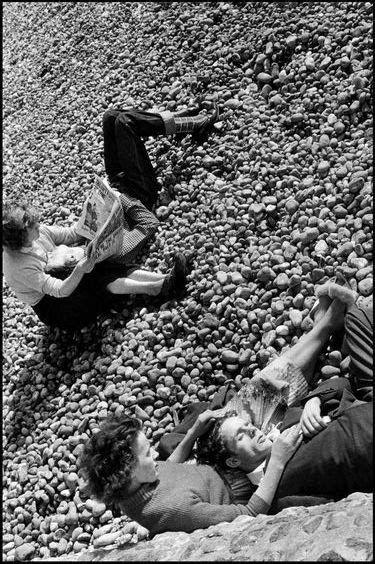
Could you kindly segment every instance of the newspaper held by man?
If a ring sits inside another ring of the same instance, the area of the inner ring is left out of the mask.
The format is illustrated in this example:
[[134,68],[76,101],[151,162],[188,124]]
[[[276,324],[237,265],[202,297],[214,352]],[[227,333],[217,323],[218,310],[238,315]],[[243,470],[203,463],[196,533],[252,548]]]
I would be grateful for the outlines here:
[[119,196],[115,191],[111,189],[106,181],[96,176],[94,186],[87,198],[84,204],[82,214],[77,223],[76,232],[90,241],[86,248],[86,255],[94,258],[96,262],[100,262],[110,256],[118,254],[121,248],[123,236],[124,219],[122,206]]

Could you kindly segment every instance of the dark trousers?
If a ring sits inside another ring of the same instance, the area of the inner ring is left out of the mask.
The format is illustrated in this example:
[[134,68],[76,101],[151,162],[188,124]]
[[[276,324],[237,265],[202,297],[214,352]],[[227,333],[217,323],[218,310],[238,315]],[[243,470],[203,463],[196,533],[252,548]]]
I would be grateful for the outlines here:
[[115,181],[118,174],[123,173],[121,182],[126,193],[139,199],[150,211],[155,207],[160,186],[157,180],[153,166],[141,137],[155,136],[165,134],[164,122],[159,114],[131,109],[122,110],[110,109],[105,112],[103,118],[104,156],[105,168],[110,182]]
[[304,440],[292,458],[288,461],[278,486],[275,496],[275,503],[280,499],[289,496],[301,495],[308,496],[324,495],[331,499],[340,499],[356,491],[365,492],[373,492],[373,402],[362,402],[351,396],[350,392],[346,391],[336,412],[332,415],[333,419],[326,428],[309,440]]
[[345,345],[346,351],[350,356],[351,361],[349,366],[351,384],[356,397],[365,401],[373,401],[373,307],[357,307],[355,304],[348,309],[345,319]]

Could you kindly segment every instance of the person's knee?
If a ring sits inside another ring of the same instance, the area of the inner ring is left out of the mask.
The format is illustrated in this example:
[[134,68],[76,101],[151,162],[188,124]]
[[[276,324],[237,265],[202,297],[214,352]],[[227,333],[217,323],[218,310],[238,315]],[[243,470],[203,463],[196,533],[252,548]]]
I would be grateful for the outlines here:
[[109,109],[104,112],[102,119],[103,128],[107,127],[108,126],[113,126],[117,117],[119,113],[118,110],[113,109]]
[[125,110],[123,111],[117,115],[115,122],[115,128],[124,128],[124,127],[129,130],[132,130],[134,123],[134,119],[130,111]]

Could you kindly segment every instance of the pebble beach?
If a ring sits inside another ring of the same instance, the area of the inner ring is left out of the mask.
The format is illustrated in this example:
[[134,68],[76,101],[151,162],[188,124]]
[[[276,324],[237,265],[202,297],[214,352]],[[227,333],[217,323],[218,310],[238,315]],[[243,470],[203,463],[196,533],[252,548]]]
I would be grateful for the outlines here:
[[[146,435],[156,447],[161,436],[175,427],[175,413],[192,401],[208,401],[229,378],[240,387],[311,329],[315,287],[341,272],[364,301],[371,299],[373,290],[372,125],[373,74],[372,65],[372,6],[371,2],[5,2],[3,8],[3,195],[11,198],[22,196],[41,209],[44,223],[69,226],[78,219],[95,175],[105,177],[101,120],[105,109],[135,106],[145,110],[178,110],[192,106],[199,97],[208,112],[216,100],[221,115],[212,135],[200,146],[187,137],[150,137],[145,143],[162,187],[156,214],[162,223],[141,259],[144,268],[167,273],[176,251],[196,252],[184,298],[159,305],[151,297],[129,296],[95,323],[73,333],[48,328],[3,284],[3,558],[6,562],[48,558],[104,547],[124,546],[147,539],[147,530],[88,497],[77,465],[83,444],[108,414],[129,413],[142,419]],[[320,379],[348,376],[348,357],[329,349],[319,361]]]

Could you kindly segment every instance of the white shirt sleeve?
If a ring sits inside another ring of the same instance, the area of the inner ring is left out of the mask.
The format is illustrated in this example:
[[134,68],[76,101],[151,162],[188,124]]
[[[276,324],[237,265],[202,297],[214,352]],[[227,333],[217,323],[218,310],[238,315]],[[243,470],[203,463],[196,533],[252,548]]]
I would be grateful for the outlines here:
[[32,289],[38,292],[60,298],[64,296],[61,295],[61,289],[63,282],[62,280],[53,277],[48,274],[46,274],[42,268],[38,268],[34,265],[26,266],[23,270],[23,274],[27,282],[27,286]]
[[63,244],[69,246],[84,240],[82,237],[77,234],[76,229],[76,223],[72,227],[64,227],[55,225],[51,226],[45,225],[41,226],[43,231],[47,234],[56,246]]

